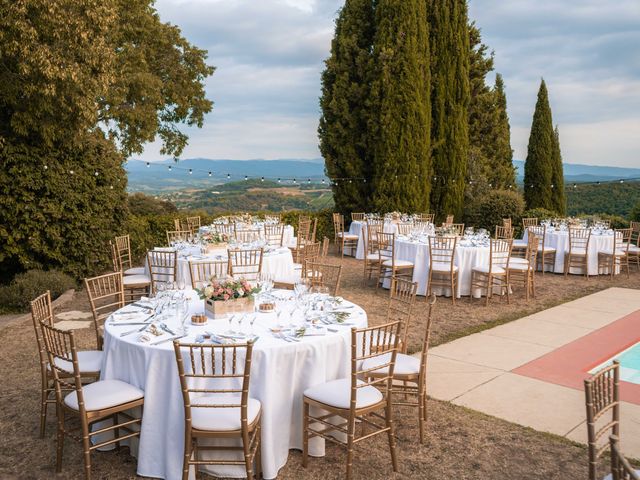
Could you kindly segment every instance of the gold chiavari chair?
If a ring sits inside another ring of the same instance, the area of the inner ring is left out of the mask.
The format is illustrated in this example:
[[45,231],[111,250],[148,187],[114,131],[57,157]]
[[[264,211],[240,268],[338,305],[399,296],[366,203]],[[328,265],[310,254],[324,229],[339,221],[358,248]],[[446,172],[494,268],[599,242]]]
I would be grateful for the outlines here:
[[[200,465],[244,465],[248,479],[259,478],[261,474],[260,439],[262,410],[260,401],[249,396],[250,379],[253,342],[229,345],[182,344],[174,340],[174,350],[183,398],[185,422],[185,437],[182,480],[188,480],[191,464],[197,469]],[[206,459],[200,457],[200,451],[241,452],[243,460],[233,460],[227,455],[216,458]],[[208,439],[228,439],[235,438],[241,440],[242,446],[225,446],[203,445],[198,441]]]
[[433,213],[422,213],[418,215],[419,221],[423,222],[427,222],[433,224],[434,224],[435,214]]
[[365,214],[364,212],[360,213],[351,212],[351,217],[352,221],[359,221],[361,222],[365,220]]
[[283,242],[285,226],[282,224],[264,224],[264,237],[268,245],[272,246],[283,247]]
[[300,216],[298,223],[298,228],[296,234],[296,242],[295,247],[291,250],[293,250],[294,261],[297,263],[301,263],[302,252],[306,244],[311,242],[311,221],[308,217]]
[[583,269],[586,279],[589,279],[588,267],[589,253],[589,246],[591,234],[591,230],[583,228],[576,228],[569,225],[569,249],[565,255],[564,274],[566,279],[572,268],[578,268]]
[[403,278],[407,278],[411,279],[413,276],[414,264],[409,261],[396,259],[395,248],[395,233],[389,233],[379,232],[377,235],[377,241],[379,258],[376,288],[380,287],[383,283],[385,279],[389,279],[395,276]]
[[323,259],[327,257],[328,255],[330,243],[330,239],[329,238],[325,236],[323,238],[320,257]]
[[524,217],[526,218],[522,218],[522,222],[523,230],[527,231],[526,230],[530,227],[534,227],[539,225],[539,219],[535,217]]
[[530,296],[535,298],[535,271],[537,263],[538,243],[538,238],[534,235],[528,236],[528,244],[525,253],[525,258],[517,257],[511,257],[509,260],[509,279],[511,284],[520,280],[522,280],[525,291],[525,298],[528,303]]
[[547,245],[546,244],[546,225],[528,226],[528,235],[535,235],[538,239],[538,256],[537,261],[543,276],[547,266],[550,266],[553,272],[555,267],[556,255],[556,249]]
[[444,223],[443,221],[443,226],[453,224],[454,220],[454,215],[450,214],[447,214],[445,221]]
[[488,264],[477,266],[472,269],[471,280],[471,292],[470,299],[472,302],[474,288],[484,289],[486,292],[485,305],[488,305],[490,299],[493,295],[494,288],[499,288],[502,294],[506,293],[508,303],[510,303],[509,263],[511,252],[511,240],[497,239],[490,239],[490,256]]
[[[305,390],[303,397],[303,467],[307,468],[309,439],[318,436],[347,448],[346,480],[351,480],[355,444],[379,434],[387,433],[393,469],[397,471],[395,428],[392,419],[392,382],[401,322],[397,321],[379,326],[361,329],[351,328],[351,373],[349,378],[340,379],[313,386]],[[374,378],[368,377],[370,371],[386,368],[387,374]],[[376,367],[369,369],[362,369],[361,364],[368,360],[375,363]],[[347,441],[343,442],[330,434],[336,432],[346,435]],[[364,431],[358,436],[356,429],[358,424]],[[322,413],[312,413],[311,408],[319,409]],[[337,417],[341,419],[341,423],[331,422]]]
[[[600,438],[609,432],[618,437],[620,428],[619,372],[619,362],[615,361],[610,365],[603,368],[584,381],[587,423],[589,466],[589,480],[600,480],[597,471],[598,458],[603,454],[607,447],[607,443],[599,442]],[[600,419],[606,420],[606,425],[601,425]],[[610,415],[610,418],[605,418],[605,415]]]
[[640,480],[640,470],[635,470],[621,452],[619,446],[619,439],[617,435],[612,435],[609,437],[610,441],[611,465],[611,475],[610,480]]
[[[85,480],[91,480],[91,451],[116,443],[118,447],[121,441],[140,435],[141,418],[133,416],[126,411],[138,408],[142,409],[144,402],[144,391],[130,384],[119,380],[99,380],[84,386],[82,381],[83,373],[79,365],[79,354],[77,350],[73,331],[65,331],[57,329],[45,323],[41,323],[43,337],[53,375],[57,409],[57,435],[56,472],[60,474],[62,467],[64,441],[67,436],[81,443],[84,462]],[[68,416],[79,420],[80,428],[68,428],[66,421]],[[93,428],[95,423],[111,419],[112,425],[100,428]],[[113,431],[113,437],[94,437]],[[120,417],[125,418],[121,423]]]
[[240,278],[241,277],[247,280],[257,280],[258,277],[262,270],[263,256],[263,248],[258,249],[240,249],[228,250],[229,265],[229,269],[231,276]]
[[319,286],[328,287],[329,291],[332,296],[337,296],[339,292],[342,268],[342,265],[336,265],[321,263],[307,262],[306,265],[307,278],[309,279],[311,286]]
[[265,221],[271,223],[276,224],[281,223],[281,216],[282,215],[273,213],[271,214],[265,214]]
[[311,233],[309,241],[312,242],[316,242],[317,226],[318,222],[318,218],[317,217],[313,219]]
[[630,224],[631,232],[631,236],[629,242],[628,251],[629,263],[635,263],[638,270],[640,270],[640,222],[636,222],[632,221]]
[[147,260],[151,277],[151,291],[155,293],[159,283],[168,284],[175,282],[177,277],[177,253],[175,250],[171,251],[159,250],[152,250],[147,252]]
[[133,267],[130,243],[130,235],[125,235],[115,237],[115,246],[118,257],[120,268],[114,268],[114,272],[120,269],[123,271],[123,275],[143,275],[145,272],[144,267]]
[[433,287],[436,286],[450,289],[451,293],[452,304],[455,305],[458,292],[458,268],[455,264],[455,255],[457,243],[457,237],[444,237],[437,236],[433,237],[429,237],[429,264],[427,297],[433,296]]
[[[135,300],[141,296],[149,292],[151,284],[151,278],[144,273],[144,267],[142,267],[142,273],[136,274],[124,275],[122,278],[122,285],[125,292],[125,303],[129,303]],[[117,248],[115,244],[111,243],[112,254],[113,258],[114,271],[121,274],[123,269],[120,257],[117,252]]]
[[508,229],[512,229],[512,219],[510,218],[503,218],[503,227]]
[[496,226],[495,229],[495,234],[494,238],[497,239],[511,239],[512,241],[513,237],[514,229],[510,227],[500,226]]
[[390,295],[387,310],[386,321],[389,322],[397,320],[401,321],[401,335],[398,345],[398,351],[402,353],[407,353],[408,347],[408,335],[413,317],[413,310],[416,300],[418,283],[409,280],[393,277],[391,281]]
[[[402,352],[397,353],[393,375],[392,391],[394,398],[392,404],[398,406],[416,406],[418,411],[419,435],[420,443],[423,444],[425,439],[425,426],[427,418],[427,395],[426,390],[427,362],[432,321],[432,310],[436,300],[436,296],[429,296],[428,301],[428,314],[419,358]],[[388,368],[376,369],[376,363],[370,360],[365,360],[362,367],[364,370],[375,369],[367,375],[374,378],[386,375]],[[414,396],[416,401],[409,401],[409,396]]]
[[371,280],[371,275],[379,270],[380,255],[377,240],[377,234],[383,232],[383,224],[380,222],[367,222],[362,233],[365,240],[364,272],[363,283],[364,284]]
[[174,230],[179,231],[183,230],[181,229],[182,225],[181,222],[179,218],[175,218],[174,221]]
[[627,278],[630,276],[629,267],[629,243],[631,236],[632,228],[616,229],[613,236],[612,249],[609,251],[598,251],[598,274],[601,274],[608,269],[611,280],[617,272],[622,273],[623,268],[626,268]]
[[[35,333],[39,356],[41,375],[41,401],[40,424],[40,438],[44,438],[46,427],[46,421],[48,405],[56,403],[54,398],[50,398],[55,391],[54,380],[53,373],[51,369],[42,334],[41,324],[45,324],[49,326],[53,326],[53,313],[50,292],[47,291],[30,302],[31,308],[31,315]],[[82,376],[85,382],[98,380],[102,363],[102,351],[96,350],[78,351],[79,365]]]
[[321,250],[321,245],[318,241],[313,243],[307,243],[303,250],[300,258],[302,262],[301,264],[294,264],[294,269],[298,270],[299,268],[301,274],[301,278],[309,278],[311,273],[308,269],[308,264],[319,261]]
[[213,277],[220,279],[226,278],[229,274],[229,260],[211,260],[209,261],[189,261],[189,267],[191,280],[191,284],[193,289],[199,288],[199,284],[206,282],[210,282]]
[[451,223],[444,225],[444,226],[452,230],[452,235],[459,237],[464,236],[465,224],[461,223]]
[[410,235],[412,230],[413,230],[414,226],[412,223],[398,223],[397,226],[397,233],[400,235],[406,236]]
[[194,235],[198,233],[199,229],[201,226],[201,217],[199,216],[194,216],[190,217],[186,218],[187,229]]
[[115,272],[91,278],[84,278],[85,288],[92,311],[97,347],[101,351],[103,344],[103,323],[111,314],[125,305],[125,301],[123,277],[121,272]]
[[166,231],[167,245],[171,246],[176,242],[186,242],[191,240],[192,234],[190,230],[181,230],[179,231]]
[[351,256],[355,256],[359,236],[345,231],[344,216],[339,213],[333,213],[334,241],[336,245],[340,250],[340,254],[343,259],[344,255],[344,250],[349,248]]
[[213,229],[216,233],[227,236],[227,238],[235,238],[235,234],[236,228],[235,223],[220,223],[213,225]]
[[261,233],[261,229],[236,229],[235,236],[236,240],[240,243],[247,244],[256,242],[260,239]]

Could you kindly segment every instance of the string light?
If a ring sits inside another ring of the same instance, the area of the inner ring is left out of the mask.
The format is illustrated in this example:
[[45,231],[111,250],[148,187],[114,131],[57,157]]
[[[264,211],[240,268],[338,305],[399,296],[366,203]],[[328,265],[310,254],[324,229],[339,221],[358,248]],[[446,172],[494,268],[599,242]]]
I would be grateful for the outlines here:
[[146,167],[149,168],[150,166],[150,162],[146,162]]
[[169,172],[170,171],[172,170],[172,166],[170,164],[168,167]]
[[69,174],[73,175],[74,174],[74,170],[69,170]]
[[189,175],[192,175],[193,172],[191,168],[189,170]]
[[48,166],[46,165],[44,165],[44,169],[45,171],[48,170]]
[[210,177],[212,176],[212,172],[210,170],[208,173],[209,178]]
[[231,178],[230,174],[227,174],[227,179],[230,179]]
[[245,175],[244,179],[245,181],[248,180],[248,177]]
[[278,183],[281,183],[281,179],[279,177],[277,180]]
[[311,183],[311,179],[309,178],[308,180],[308,184],[310,184]]
[[264,177],[261,177],[261,182],[264,182]]
[[97,171],[95,171],[94,174],[96,177],[99,176],[99,172]]

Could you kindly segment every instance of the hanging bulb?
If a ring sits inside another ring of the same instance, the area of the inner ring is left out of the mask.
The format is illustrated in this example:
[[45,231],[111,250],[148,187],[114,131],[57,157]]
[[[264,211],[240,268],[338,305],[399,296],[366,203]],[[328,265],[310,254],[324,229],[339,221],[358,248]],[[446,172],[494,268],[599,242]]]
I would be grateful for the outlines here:
[[210,177],[212,176],[212,172],[210,170],[208,173],[209,178]]
[[577,186],[574,182],[573,187],[575,190],[577,187]]
[[69,170],[69,174],[73,175],[74,174],[74,170]]
[[364,181],[362,182],[366,183],[367,182],[366,178],[362,180]]
[[554,184],[551,184],[551,185],[552,190],[555,186]]
[[227,179],[230,179],[231,175],[230,177],[230,174],[227,174]]
[[[325,184],[325,179],[323,177],[322,181],[322,184]],[[366,183],[366,178],[365,181]]]
[[45,164],[43,168],[45,169],[43,170],[48,170],[48,166],[46,165]]
[[168,167],[169,172],[170,171],[172,170],[172,166],[170,164]]
[[623,184],[624,182],[624,180],[622,179],[620,179],[620,183]]
[[294,177],[293,182],[295,184],[296,184],[296,180]]
[[308,180],[308,184],[312,183],[311,182],[310,177]]
[[264,177],[261,177],[261,182],[264,182]]
[[99,172],[97,171],[95,171],[94,174],[96,177],[99,176]]
[[111,184],[110,189],[113,190],[113,185],[112,186]]
[[189,173],[191,176],[193,172],[191,168],[189,169]]
[[248,180],[248,177],[245,175],[244,179],[245,181]]
[[281,183],[281,179],[279,177],[277,180],[278,183]]
[[149,168],[150,166],[150,162],[146,162],[146,167]]

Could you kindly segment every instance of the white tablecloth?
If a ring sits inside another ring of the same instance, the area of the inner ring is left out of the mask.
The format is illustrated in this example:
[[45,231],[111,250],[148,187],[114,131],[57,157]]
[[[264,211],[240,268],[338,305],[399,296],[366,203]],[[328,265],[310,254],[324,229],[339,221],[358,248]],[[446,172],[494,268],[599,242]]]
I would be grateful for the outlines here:
[[[556,250],[555,264],[552,269],[550,266],[546,267],[546,271],[552,271],[556,273],[564,273],[564,267],[565,255],[568,254],[569,246],[569,236],[568,231],[547,231],[545,238],[545,246],[557,249]],[[612,252],[614,235],[612,234],[598,234],[592,233],[589,242],[588,252],[589,256],[588,261],[588,275],[598,275],[598,252]],[[581,269],[572,268],[570,274],[585,274]],[[526,241],[528,237],[528,232],[525,232],[524,239]],[[608,273],[608,270],[601,273]]]
[[[355,259],[363,260],[365,256],[365,244],[367,239],[366,237],[367,233],[366,222],[358,221],[352,221],[348,232],[353,235],[358,235],[358,242]],[[388,233],[397,233],[397,223],[385,222],[383,228],[383,232]],[[350,248],[345,248],[344,253],[350,255],[352,253]]]
[[[418,289],[417,293],[420,295],[426,295],[427,289],[429,267],[430,263],[429,252],[429,247],[427,243],[414,242],[407,240],[397,239],[395,244],[396,252],[396,259],[410,261],[414,263],[413,281],[418,283]],[[458,297],[463,296],[469,296],[471,292],[470,286],[472,269],[477,266],[489,264],[490,252],[489,247],[479,246],[475,247],[473,246],[465,247],[458,244],[456,248],[454,263],[459,268],[458,273]],[[449,296],[452,294],[449,289],[437,289],[436,294]],[[474,296],[479,297],[481,292],[478,290],[474,292]]]
[[[302,449],[302,396],[305,389],[324,382],[347,377],[350,370],[350,325],[334,326],[340,332],[319,336],[304,337],[299,343],[289,343],[273,337],[267,328],[277,323],[275,313],[258,314],[253,331],[260,336],[254,347],[251,373],[250,396],[259,400],[262,405],[262,466],[265,479],[275,478],[278,472],[286,463],[290,448]],[[169,342],[155,346],[137,342],[137,333],[121,338],[119,333],[136,327],[111,325],[107,322],[105,329],[104,360],[101,372],[101,379],[118,379],[132,384],[145,391],[144,413],[137,453],[134,446],[132,452],[138,457],[137,474],[144,476],[169,479],[181,479],[184,441],[184,410],[173,345]],[[204,331],[223,332],[229,328],[226,320],[209,320],[209,325],[200,327],[189,326],[189,336],[180,341],[193,342],[196,335]],[[206,470],[220,476],[240,478],[245,476],[243,467],[210,466]],[[367,314],[359,307],[354,307],[349,321],[359,328],[367,325]],[[318,456],[324,455],[324,442],[317,438],[310,443],[310,454]],[[193,299],[190,303],[190,313],[203,312],[203,302],[192,292]],[[165,320],[169,328],[178,328],[178,323],[176,318]]]
[[[299,271],[294,270],[294,263],[291,251],[285,246],[263,254],[263,260],[262,271],[273,276],[274,281],[292,283],[299,279]],[[214,250],[205,255],[200,254],[200,247],[189,247],[180,251],[178,255],[178,268],[176,274],[176,282],[184,280],[187,285],[191,286],[191,276],[189,266],[189,261],[196,262],[210,260],[227,260],[227,249]],[[145,270],[147,275],[149,275],[148,263],[145,261]]]
[[[294,230],[293,226],[289,225],[284,225],[283,240],[282,244],[285,246],[295,245]],[[252,224],[240,224],[236,227],[239,229],[254,230],[259,230],[264,234],[264,223],[260,222]],[[213,230],[213,226],[207,225],[199,228],[200,232],[208,232]]]

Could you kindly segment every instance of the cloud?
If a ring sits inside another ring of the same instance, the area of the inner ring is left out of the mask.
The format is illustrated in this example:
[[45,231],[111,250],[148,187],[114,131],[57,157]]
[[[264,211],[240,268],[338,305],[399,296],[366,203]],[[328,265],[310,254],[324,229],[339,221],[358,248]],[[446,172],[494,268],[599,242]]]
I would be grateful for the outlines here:
[[[640,147],[640,56],[636,53],[640,40],[640,3],[636,0],[605,1],[599,0],[523,0],[508,2],[501,0],[470,0],[470,16],[482,30],[483,41],[495,52],[496,69],[505,79],[515,158],[525,159],[530,126],[541,76],[547,81],[554,120],[559,126],[564,161],[579,163],[637,166]],[[329,54],[336,14],[345,0],[158,0],[156,6],[163,20],[178,25],[189,40],[209,52],[209,62],[217,67],[217,71],[207,82],[208,97],[215,101],[214,111],[206,117],[204,129],[188,129],[190,144],[183,157],[202,156],[217,158],[276,158],[280,157],[319,158],[316,133],[319,114],[320,78],[324,60]],[[150,160],[160,158],[157,145],[150,145],[143,156]]]

